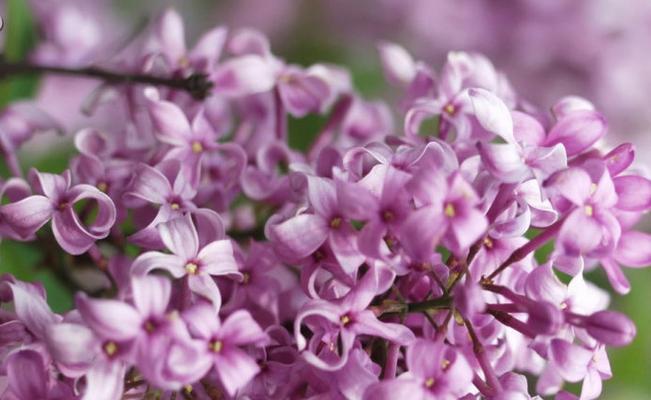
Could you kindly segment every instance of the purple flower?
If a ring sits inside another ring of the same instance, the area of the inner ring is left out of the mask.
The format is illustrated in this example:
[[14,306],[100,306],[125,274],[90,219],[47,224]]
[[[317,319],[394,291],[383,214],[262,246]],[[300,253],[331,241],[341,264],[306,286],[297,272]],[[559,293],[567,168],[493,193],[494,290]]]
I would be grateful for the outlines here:
[[[333,301],[317,300],[311,300],[303,306],[297,315],[294,324],[295,335],[297,344],[299,350],[304,350],[303,355],[306,361],[320,369],[333,371],[342,368],[347,362],[350,351],[353,347],[355,339],[358,335],[368,335],[381,337],[401,345],[407,345],[414,339],[414,335],[407,327],[392,323],[385,323],[378,320],[374,313],[366,308],[374,296],[382,291],[390,281],[391,273],[385,269],[373,268],[367,272],[354,288],[342,297]],[[325,352],[338,354],[338,359],[327,361],[321,358],[317,352],[322,342],[325,346]],[[301,332],[301,324],[307,324],[314,333],[308,342]],[[337,344],[339,339],[341,344],[339,350]]]
[[[14,231],[24,239],[29,239],[46,223],[51,219],[53,233],[57,241],[68,253],[76,255],[86,252],[97,240],[106,238],[116,219],[116,209],[111,199],[96,188],[87,184],[71,185],[71,175],[69,170],[65,171],[62,176],[39,172],[32,169],[30,176],[34,186],[39,194],[27,197],[19,201],[2,206],[1,212],[3,217]],[[97,216],[90,225],[86,227],[73,207],[83,201],[94,201],[97,205]]]
[[468,388],[473,377],[473,371],[463,355],[441,342],[436,342],[420,339],[412,343],[407,350],[406,361],[408,372],[401,375],[396,379],[384,381],[378,384],[370,386],[364,394],[364,399],[389,399],[398,396],[407,396],[411,398],[426,399],[457,399],[468,393]]
[[270,228],[269,232],[273,241],[287,254],[295,258],[301,258],[311,255],[326,242],[339,262],[344,272],[352,276],[363,261],[363,257],[356,246],[355,233],[349,221],[357,216],[356,212],[360,207],[345,200],[347,196],[354,197],[349,191],[353,190],[362,191],[353,185],[348,185],[319,177],[308,177],[308,198],[314,212],[300,214]]
[[230,396],[234,396],[236,392],[244,387],[260,370],[257,361],[240,348],[249,345],[259,346],[268,341],[268,337],[247,311],[243,310],[236,311],[221,323],[214,308],[200,303],[183,312],[183,318],[187,323],[190,331],[194,337],[201,341],[205,348],[205,355],[211,359],[214,368],[222,384]]
[[400,237],[404,238],[401,242],[409,254],[418,259],[425,259],[440,241],[453,252],[458,255],[469,248],[485,231],[487,227],[487,221],[483,213],[476,208],[479,200],[474,190],[465,180],[460,173],[454,174],[447,178],[439,175],[435,172],[423,170],[415,176],[411,183],[416,201],[423,206],[410,214],[402,227]]
[[221,297],[219,289],[212,277],[217,276],[228,276],[241,278],[242,274],[238,270],[237,264],[233,255],[233,250],[230,240],[226,239],[214,241],[200,248],[197,231],[189,215],[179,217],[158,225],[158,230],[162,241],[173,254],[168,254],[152,251],[141,254],[134,262],[132,266],[132,272],[136,275],[144,275],[153,270],[160,269],[166,270],[175,278],[187,277],[187,284],[193,292],[210,300],[218,310],[221,305]]

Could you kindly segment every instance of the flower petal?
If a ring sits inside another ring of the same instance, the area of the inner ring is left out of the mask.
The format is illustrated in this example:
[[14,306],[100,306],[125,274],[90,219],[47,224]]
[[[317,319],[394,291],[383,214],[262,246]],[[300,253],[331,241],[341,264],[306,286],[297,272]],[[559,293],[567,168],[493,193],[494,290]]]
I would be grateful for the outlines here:
[[144,276],[135,276],[131,279],[134,305],[141,315],[146,318],[152,316],[158,316],[163,315],[167,308],[171,294],[171,284],[168,278],[163,276],[149,275]]
[[319,248],[326,240],[328,236],[328,229],[323,219],[317,215],[307,214],[300,214],[285,221],[277,225],[271,227],[270,232],[273,241],[282,248],[288,250],[294,258],[302,258],[311,254]]
[[161,239],[167,248],[174,254],[185,260],[189,261],[197,256],[199,243],[198,234],[189,214],[173,219],[157,226]]
[[415,336],[411,330],[405,326],[400,324],[380,322],[371,310],[365,310],[355,315],[352,329],[358,334],[362,334],[380,337],[401,345],[407,345],[415,340]]
[[629,231],[622,234],[618,243],[614,256],[618,262],[629,267],[646,267],[651,265],[651,236],[650,234],[637,231]]
[[156,269],[163,269],[168,271],[174,278],[180,278],[186,274],[184,267],[187,261],[175,255],[152,251],[141,254],[135,259],[132,265],[131,271],[133,275],[145,275]]
[[267,340],[268,336],[261,328],[248,311],[243,310],[236,311],[225,319],[219,331],[219,335],[230,343],[238,346],[263,342]]
[[143,200],[157,204],[164,204],[173,193],[171,184],[165,176],[158,170],[146,164],[140,164],[134,173],[134,177],[130,185],[130,189],[127,193],[128,196],[132,196]]
[[5,361],[7,378],[9,390],[20,400],[33,399],[47,399],[47,387],[48,377],[46,374],[43,357],[37,351],[31,350],[20,350],[10,354]]
[[613,181],[617,195],[617,199],[616,208],[627,211],[645,211],[651,209],[651,180],[640,176],[632,175],[627,176],[622,176],[614,178]]
[[230,240],[217,240],[204,247],[199,253],[197,257],[201,264],[202,272],[212,275],[228,275],[228,274],[236,276],[240,275],[238,271],[238,266],[233,254],[233,248]]
[[86,386],[82,400],[110,400],[120,398],[124,393],[124,379],[126,371],[126,364],[118,361],[116,362],[101,361],[94,364],[92,368],[86,373]]
[[503,138],[508,143],[514,144],[515,140],[513,136],[513,120],[509,109],[503,101],[491,92],[487,90],[479,88],[468,89],[468,94],[472,103],[475,115],[481,126],[488,131]]
[[214,84],[214,92],[227,96],[241,96],[264,92],[268,91],[273,88],[275,81],[274,74],[270,64],[264,58],[254,55],[247,55],[233,58],[218,67],[211,77]]
[[[52,229],[54,237],[60,246],[67,252],[73,255],[79,255],[84,253],[102,236],[90,233],[80,222],[72,207],[68,207],[62,211],[55,213],[52,218]],[[107,231],[104,236],[109,233]]]
[[396,44],[388,42],[381,42],[378,46],[384,74],[391,83],[398,85],[407,85],[413,80],[416,74],[416,65],[410,54],[402,47]]
[[120,341],[125,341],[133,339],[140,332],[142,320],[141,316],[131,305],[117,300],[91,299],[84,294],[79,294],[76,299],[77,309],[88,326],[100,337],[106,339]]
[[53,212],[53,206],[51,202],[46,196],[34,195],[14,203],[7,204],[0,207],[0,215],[21,238],[26,239],[35,234],[42,226],[46,224],[51,217]]
[[566,381],[575,382],[582,380],[586,375],[588,371],[588,365],[593,356],[593,352],[580,346],[572,344],[566,340],[560,339],[553,339],[550,344],[550,358],[557,367],[560,374]]
[[577,111],[568,114],[560,119],[549,131],[545,145],[550,146],[561,143],[565,146],[568,157],[576,155],[588,149],[607,132],[607,124],[605,118],[599,113],[592,111]]
[[242,388],[257,375],[260,369],[256,361],[243,351],[236,348],[230,348],[221,352],[215,362],[216,366],[216,370],[221,382],[229,396],[234,396],[237,391]]

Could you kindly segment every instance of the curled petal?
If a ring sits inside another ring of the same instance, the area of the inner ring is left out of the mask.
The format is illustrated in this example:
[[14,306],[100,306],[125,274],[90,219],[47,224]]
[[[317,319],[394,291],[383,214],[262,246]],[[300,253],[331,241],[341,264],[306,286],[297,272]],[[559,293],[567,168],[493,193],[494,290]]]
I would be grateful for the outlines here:
[[80,184],[71,188],[68,194],[71,198],[70,202],[73,204],[82,200],[95,200],[98,206],[96,215],[93,222],[88,230],[94,234],[99,238],[103,238],[114,224],[116,219],[116,209],[115,205],[110,197],[96,188],[96,187],[84,184]]
[[35,234],[42,226],[46,224],[51,217],[53,212],[53,207],[51,202],[46,196],[34,195],[14,203],[7,204],[0,207],[0,215],[21,238],[26,239]]
[[401,345],[407,345],[415,340],[415,336],[411,330],[404,325],[392,323],[385,323],[378,320],[375,316],[372,311],[366,310],[354,316],[354,324],[352,328],[357,334],[364,334],[383,338]]
[[70,170],[66,170],[63,175],[59,175],[48,173],[42,173],[35,169],[31,169],[29,173],[29,179],[36,192],[44,195],[54,201],[59,200],[69,187],[71,182]]
[[137,275],[145,275],[154,270],[159,269],[163,269],[169,271],[172,276],[176,278],[180,278],[186,274],[184,267],[187,261],[178,256],[164,253],[151,251],[142,254],[135,259],[132,265],[131,270],[132,274]]
[[55,238],[61,247],[67,252],[73,255],[78,255],[82,254],[92,247],[96,240],[105,237],[108,233],[108,231],[101,235],[95,234],[90,232],[83,226],[72,208],[70,206],[63,211],[55,213],[52,219],[52,230]]

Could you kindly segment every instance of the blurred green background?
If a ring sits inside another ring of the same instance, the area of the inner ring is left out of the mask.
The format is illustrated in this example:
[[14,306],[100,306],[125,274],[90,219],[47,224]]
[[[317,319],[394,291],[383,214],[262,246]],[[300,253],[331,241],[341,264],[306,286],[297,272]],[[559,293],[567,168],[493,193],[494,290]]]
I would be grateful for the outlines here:
[[[605,383],[602,399],[651,399],[651,315],[647,308],[651,303],[651,271],[643,269],[625,271],[632,284],[632,292],[626,296],[612,296],[615,308],[628,314],[637,323],[638,335],[632,345],[623,349],[614,349],[609,352],[614,378]],[[365,96],[372,97],[382,95],[386,90],[378,60],[373,48],[352,52],[342,44],[330,42],[326,33],[314,28],[318,15],[310,12],[301,12],[300,34],[280,45],[274,44],[274,51],[285,59],[304,65],[323,61],[344,64],[351,70],[355,84]],[[0,245],[0,272],[8,272],[20,279],[41,281],[47,289],[49,302],[55,311],[62,312],[70,309],[72,305],[71,291],[60,278],[43,264],[43,258],[38,248],[31,244],[3,241]],[[10,60],[23,59],[37,40],[37,34],[28,8],[24,0],[7,0],[4,7],[5,32],[4,56]],[[69,139],[61,138],[61,147],[44,155],[21,154],[22,167],[26,170],[32,166],[45,171],[59,172],[65,169],[69,158],[73,151]],[[33,97],[38,89],[39,79],[35,76],[22,76],[0,81],[0,107],[13,101]],[[305,148],[324,120],[318,117],[309,117],[305,119],[290,121],[290,146],[299,149]],[[128,1],[117,1],[116,11],[124,18],[134,19],[134,15],[146,15],[146,5]],[[211,2],[195,1],[180,10],[185,14],[203,15],[202,10]],[[609,288],[604,276],[600,271],[589,273],[588,279],[605,288]],[[0,165],[0,175],[9,176],[5,166]],[[219,23],[228,23],[228,21],[212,21],[206,27]],[[197,25],[193,25],[190,30],[197,30]],[[131,9],[139,9],[132,13]]]

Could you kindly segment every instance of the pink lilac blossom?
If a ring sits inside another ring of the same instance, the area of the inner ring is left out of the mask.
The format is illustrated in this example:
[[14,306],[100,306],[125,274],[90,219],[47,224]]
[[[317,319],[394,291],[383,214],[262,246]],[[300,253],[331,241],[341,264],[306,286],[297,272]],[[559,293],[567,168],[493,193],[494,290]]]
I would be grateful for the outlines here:
[[[612,377],[606,349],[634,341],[636,326],[626,315],[608,309],[609,295],[585,279],[585,272],[602,267],[615,291],[625,294],[632,288],[620,266],[639,268],[651,264],[651,236],[633,227],[651,207],[651,181],[632,167],[636,150],[629,143],[604,151],[607,120],[585,99],[569,96],[558,101],[549,114],[518,101],[506,77],[481,55],[451,52],[439,74],[396,44],[382,43],[380,55],[388,80],[402,88],[395,106],[356,93],[344,68],[322,64],[300,67],[273,55],[266,37],[252,30],[229,31],[220,26],[208,32],[190,52],[186,49],[182,19],[174,10],[167,10],[111,64],[126,75],[137,73],[170,79],[203,76],[212,83],[206,99],[173,85],[105,82],[99,90],[106,94],[102,106],[119,110],[109,130],[92,121],[74,137],[77,154],[63,174],[33,171],[23,180],[16,152],[30,136],[54,127],[45,110],[10,107],[1,121],[2,147],[13,175],[0,183],[0,237],[35,244],[52,268],[70,269],[69,262],[89,265],[104,283],[99,291],[77,290],[74,309],[58,315],[49,308],[44,287],[5,275],[0,278],[0,354],[3,399],[66,399],[175,398],[498,399],[571,398],[563,383],[581,382],[580,399],[599,398],[603,381]],[[289,132],[287,119],[322,113],[327,121],[305,153],[289,147],[288,136],[309,132]],[[534,255],[549,241],[554,250],[540,263]]]

